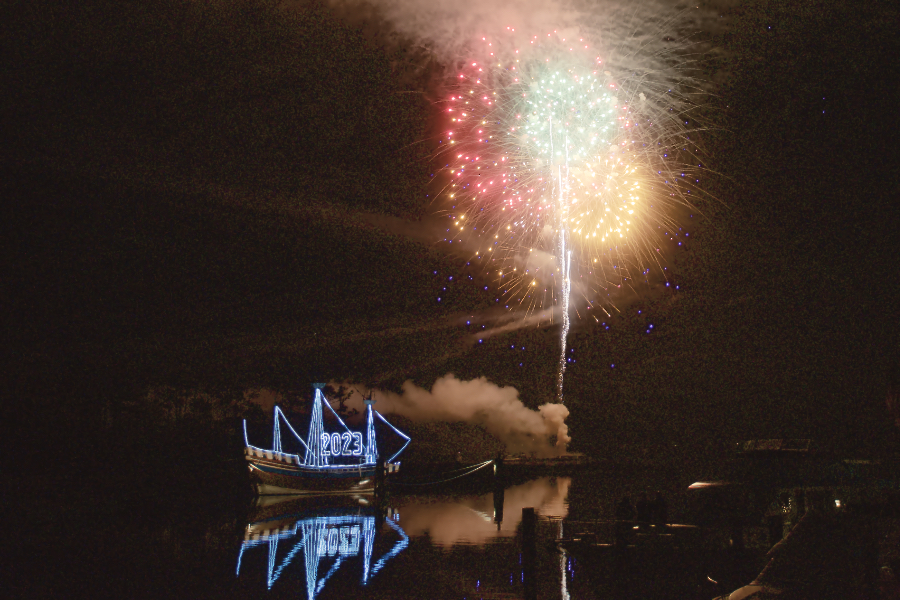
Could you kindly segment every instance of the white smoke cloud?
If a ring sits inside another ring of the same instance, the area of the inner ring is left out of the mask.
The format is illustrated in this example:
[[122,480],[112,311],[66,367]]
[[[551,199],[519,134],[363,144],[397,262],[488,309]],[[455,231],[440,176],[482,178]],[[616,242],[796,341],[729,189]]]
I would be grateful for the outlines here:
[[371,17],[372,9],[401,35],[427,48],[441,60],[447,61],[469,56],[474,44],[485,38],[492,38],[497,43],[513,46],[525,46],[533,36],[556,32],[560,38],[571,40],[582,39],[602,52],[614,67],[633,69],[666,70],[661,61],[671,49],[675,40],[681,41],[683,27],[694,28],[710,19],[702,19],[697,13],[719,12],[712,9],[684,8],[673,0],[643,0],[639,3],[622,0],[495,0],[491,2],[475,0],[330,0],[333,7],[349,21],[364,21]]
[[[465,422],[482,426],[489,433],[504,443],[508,452],[533,454],[544,457],[560,455],[566,453],[566,446],[571,440],[565,420],[570,411],[562,404],[544,404],[536,411],[526,408],[519,398],[519,392],[513,387],[493,384],[483,377],[468,381],[459,380],[451,373],[436,380],[430,391],[417,386],[410,381],[404,382],[401,394],[375,390],[378,412],[396,414],[418,421]],[[362,398],[355,393],[348,404],[362,411]]]
[[509,312],[504,314],[494,322],[490,329],[486,329],[471,336],[471,341],[480,340],[484,340],[499,334],[515,331],[528,327],[537,327],[543,324],[550,322],[554,314],[554,309],[543,309],[523,316],[513,312]]

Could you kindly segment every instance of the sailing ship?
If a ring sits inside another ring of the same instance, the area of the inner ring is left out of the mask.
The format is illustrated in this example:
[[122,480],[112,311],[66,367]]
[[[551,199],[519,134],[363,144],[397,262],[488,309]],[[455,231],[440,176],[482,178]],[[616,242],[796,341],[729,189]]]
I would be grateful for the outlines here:
[[[391,424],[373,407],[374,401],[371,397],[365,399],[366,429],[364,434],[350,429],[326,400],[322,392],[325,384],[316,383],[309,429],[305,441],[296,431],[278,406],[274,406],[273,448],[265,449],[252,445],[248,442],[246,419],[243,424],[245,445],[244,454],[257,495],[304,494],[357,494],[374,492],[377,479],[399,471],[400,463],[393,461],[410,444],[410,438]],[[406,441],[402,447],[385,461],[379,455],[375,427],[376,417]],[[303,456],[283,451],[281,433],[282,422],[305,450]],[[340,431],[325,431],[323,406],[329,409],[341,427]]]

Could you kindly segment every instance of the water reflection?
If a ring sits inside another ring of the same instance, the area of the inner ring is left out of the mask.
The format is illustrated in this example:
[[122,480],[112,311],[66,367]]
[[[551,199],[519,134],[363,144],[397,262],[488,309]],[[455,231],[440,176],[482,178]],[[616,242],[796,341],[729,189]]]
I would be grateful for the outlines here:
[[[567,497],[571,479],[545,477],[483,495],[458,496],[426,494],[391,496],[384,506],[376,507],[366,499],[322,497],[287,500],[260,497],[251,513],[237,557],[236,574],[240,578],[253,577],[261,571],[265,572],[265,584],[268,589],[279,588],[284,578],[305,580],[305,596],[311,600],[339,581],[341,589],[356,579],[358,585],[367,586],[376,575],[409,546],[411,538],[432,547],[478,546],[516,536],[524,507],[534,507],[537,514],[545,518],[562,519],[568,514]],[[521,583],[520,565],[509,576],[509,585]],[[404,571],[409,565],[395,567]]]
[[[429,535],[432,544],[445,547],[462,544],[482,545],[496,538],[515,536],[521,520],[522,508],[535,507],[538,515],[548,518],[564,518],[568,513],[567,497],[571,479],[566,477],[555,478],[543,477],[490,494],[466,497],[418,496],[399,497],[394,500],[404,528],[410,536]],[[503,501],[497,502],[499,495]]]
[[[332,506],[323,499],[312,498],[259,507],[256,513],[257,520],[247,525],[238,556],[236,573],[239,577],[245,552],[259,546],[267,546],[268,554],[266,585],[270,590],[282,573],[294,562],[304,566],[307,598],[311,600],[317,596],[331,577],[347,562],[359,563],[361,585],[365,586],[373,576],[381,570],[388,561],[407,547],[410,538],[394,521],[394,517],[383,518],[383,513],[367,505],[349,506]],[[382,556],[373,559],[373,552],[376,538],[382,529],[382,522],[396,535],[392,545]],[[318,575],[330,564],[323,577]]]

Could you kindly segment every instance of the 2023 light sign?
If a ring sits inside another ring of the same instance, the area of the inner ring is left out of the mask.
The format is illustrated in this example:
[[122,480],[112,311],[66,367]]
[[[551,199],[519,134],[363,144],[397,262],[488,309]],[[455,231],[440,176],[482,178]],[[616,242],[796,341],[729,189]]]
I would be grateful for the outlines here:
[[343,433],[321,433],[321,445],[324,455],[339,456],[361,456],[364,452],[362,433],[354,432],[345,432]]

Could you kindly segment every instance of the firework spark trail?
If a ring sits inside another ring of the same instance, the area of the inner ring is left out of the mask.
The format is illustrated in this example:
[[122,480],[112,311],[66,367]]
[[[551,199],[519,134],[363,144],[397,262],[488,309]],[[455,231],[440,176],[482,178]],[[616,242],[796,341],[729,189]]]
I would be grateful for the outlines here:
[[[566,359],[567,338],[570,324],[569,309],[569,301],[571,290],[571,284],[569,267],[571,260],[571,252],[563,248],[562,254],[564,267],[564,275],[561,292],[562,300],[562,327],[560,335],[560,358],[557,373],[557,399],[559,403],[563,403],[564,398],[563,389],[567,358]],[[565,242],[566,232],[562,230],[560,234],[561,243],[564,247]]]
[[[562,263],[561,272],[562,326],[560,334],[560,356],[557,371],[557,402],[561,404],[564,402],[564,378],[566,367],[566,352],[569,327],[569,302],[571,289],[570,270],[571,251],[567,247],[569,233],[566,221],[563,216],[567,214],[565,198],[565,193],[568,188],[568,137],[566,137],[565,169],[566,175],[564,179],[563,174],[563,165],[557,165],[557,185],[559,190],[558,203],[558,213],[560,217],[557,227],[559,244],[559,256]],[[551,142],[551,156],[553,155],[552,116],[548,124]]]

